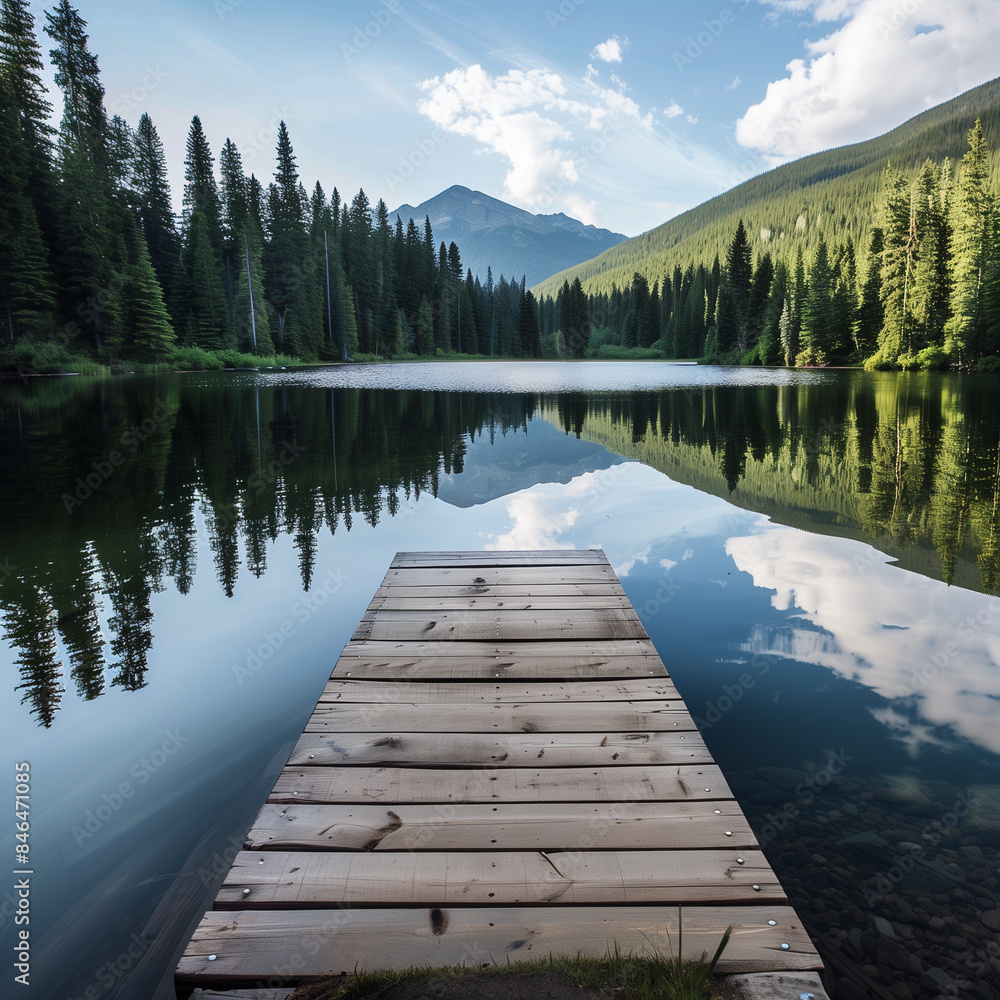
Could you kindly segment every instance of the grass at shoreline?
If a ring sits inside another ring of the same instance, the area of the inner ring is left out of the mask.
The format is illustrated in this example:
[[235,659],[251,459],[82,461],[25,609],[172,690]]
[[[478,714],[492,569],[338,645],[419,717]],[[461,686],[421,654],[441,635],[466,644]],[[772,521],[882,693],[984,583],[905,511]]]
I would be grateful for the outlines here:
[[[610,997],[620,1000],[724,1000],[731,995],[712,974],[715,963],[728,940],[727,933],[714,959],[679,963],[660,954],[624,954],[616,948],[603,959],[550,956],[536,960],[476,967],[420,967],[402,970],[320,978],[301,984],[289,1000],[370,1000],[392,991],[394,997],[415,998],[428,995],[429,987],[461,984],[466,997],[480,996],[479,985],[484,996],[508,995],[517,998],[523,994],[512,992],[517,979],[530,980],[534,991],[539,976],[556,985],[562,983],[574,990],[591,991],[584,995]],[[499,988],[489,980],[501,980]]]
[[286,355],[259,356],[233,350],[209,351],[195,347],[176,347],[169,357],[158,362],[116,361],[105,362],[74,354],[57,344],[50,342],[40,343],[24,342],[0,347],[0,376],[29,377],[47,375],[74,375],[107,376],[122,374],[154,374],[271,368],[304,369],[352,364],[389,363],[395,362],[424,363],[439,361],[497,361],[522,360],[451,352],[425,356],[413,354],[402,354],[389,358],[373,354],[357,354],[346,363],[338,359],[307,360]]
[[[64,375],[102,376],[125,375],[142,375],[250,369],[308,369],[355,364],[467,362],[556,361],[593,361],[668,362],[754,368],[731,360],[689,359],[664,358],[654,348],[628,348],[605,344],[590,350],[584,358],[521,358],[439,352],[435,355],[399,354],[393,357],[359,353],[346,362],[337,359],[307,360],[286,355],[260,356],[232,350],[208,351],[195,347],[176,347],[168,359],[156,362],[118,361],[104,362],[74,354],[54,342],[22,343],[0,346],[0,378]],[[987,358],[972,370],[979,373],[1000,373],[1000,358]],[[813,370],[861,370],[860,366],[839,366]],[[779,365],[774,367],[791,371],[802,370]]]

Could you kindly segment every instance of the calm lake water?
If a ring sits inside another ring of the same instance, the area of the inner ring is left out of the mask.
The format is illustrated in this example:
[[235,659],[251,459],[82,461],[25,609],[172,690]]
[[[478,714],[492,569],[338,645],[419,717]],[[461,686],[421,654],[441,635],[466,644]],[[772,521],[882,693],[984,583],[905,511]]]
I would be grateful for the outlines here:
[[[171,971],[320,694],[331,668],[397,550],[603,546],[827,964],[838,1000],[1000,996],[1000,406],[996,379],[947,376],[733,370],[647,363],[377,365],[315,372],[238,373],[92,381],[70,377],[0,385],[0,664],[6,691],[0,706],[10,802],[19,762],[30,763],[31,987],[22,992],[6,972],[0,995],[65,1000],[172,998]],[[10,956],[17,875],[0,881],[0,927]],[[9,860],[17,856],[10,808],[0,838]]]

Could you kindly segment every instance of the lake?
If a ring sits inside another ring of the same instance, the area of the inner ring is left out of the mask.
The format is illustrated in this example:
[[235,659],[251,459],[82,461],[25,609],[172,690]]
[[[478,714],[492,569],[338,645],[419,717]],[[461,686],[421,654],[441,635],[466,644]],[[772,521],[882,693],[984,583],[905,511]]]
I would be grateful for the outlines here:
[[[1,710],[11,801],[20,775],[30,774],[31,984],[45,1000],[172,998],[171,972],[320,694],[333,665],[397,550],[603,547],[827,965],[838,1000],[1000,996],[1000,410],[996,379],[947,375],[727,369],[661,363],[552,363],[389,365],[94,380],[71,377],[0,384],[0,665],[6,684]],[[6,945],[15,939],[16,874],[0,885],[0,920]],[[10,811],[0,841],[15,858],[14,818]]]

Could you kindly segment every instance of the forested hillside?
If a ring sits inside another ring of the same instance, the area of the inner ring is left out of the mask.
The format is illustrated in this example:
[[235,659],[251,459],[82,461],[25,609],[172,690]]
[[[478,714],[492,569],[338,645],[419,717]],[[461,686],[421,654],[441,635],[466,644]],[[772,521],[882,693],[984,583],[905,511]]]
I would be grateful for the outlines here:
[[536,303],[521,281],[479,281],[463,268],[458,245],[436,244],[429,221],[391,224],[385,202],[372,206],[362,190],[348,203],[334,186],[330,197],[318,181],[308,193],[301,181],[286,124],[279,125],[273,179],[246,176],[237,144],[226,138],[216,159],[199,117],[193,116],[187,141],[182,216],[174,218],[163,146],[148,113],[133,125],[106,112],[98,59],[89,46],[85,20],[66,0],[45,14],[44,29],[64,109],[58,130],[51,126],[53,106],[42,80],[46,62],[26,0],[0,0],[0,324],[0,367],[24,372],[155,365],[198,367],[333,360],[378,355],[452,353],[532,357],[541,353]]
[[[982,120],[987,145],[994,151],[989,168],[994,185],[1000,178],[1000,78],[914,117],[881,137],[809,156],[758,175],[585,263],[547,279],[535,288],[536,294],[554,296],[564,282],[579,277],[588,293],[607,292],[630,284],[635,271],[644,274],[650,283],[689,261],[711,263],[717,253],[722,259],[741,218],[754,245],[777,251],[801,245],[807,258],[813,253],[820,234],[829,242],[849,237],[860,247],[875,218],[883,170],[889,162],[907,174],[914,174],[924,161],[960,160],[967,147],[967,133],[977,118]],[[751,156],[746,165],[751,172],[761,168]]]
[[[896,131],[898,142],[882,140],[790,164],[698,209],[704,219],[717,207],[711,221],[666,252],[667,226],[614,251],[631,256],[634,272],[604,288],[611,270],[589,280],[589,297],[579,274],[564,280],[556,295],[542,294],[542,336],[567,325],[561,304],[575,287],[587,298],[583,327],[589,353],[676,358],[701,358],[729,363],[799,366],[862,364],[869,368],[1000,370],[1000,185],[988,133],[999,125],[995,105],[987,122],[977,117],[967,130],[960,161],[927,157],[913,167],[911,143],[921,137],[924,151],[946,151],[971,102],[959,100],[927,114]],[[748,199],[753,190],[773,192],[723,217],[718,214],[742,190]],[[901,151],[902,162],[889,160],[878,171],[869,159],[890,148]],[[849,169],[846,177],[809,185],[810,178]],[[972,92],[982,99],[1000,92],[997,82]],[[719,250],[716,232],[723,223],[733,223]],[[658,247],[643,256],[642,245]],[[931,122],[918,130],[913,122]],[[587,266],[597,267],[607,254]]]

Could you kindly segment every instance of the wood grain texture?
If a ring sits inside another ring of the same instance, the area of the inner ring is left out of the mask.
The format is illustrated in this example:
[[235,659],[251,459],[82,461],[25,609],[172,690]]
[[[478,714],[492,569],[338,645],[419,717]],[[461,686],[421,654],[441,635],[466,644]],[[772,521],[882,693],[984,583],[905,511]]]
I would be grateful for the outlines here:
[[524,582],[517,584],[490,585],[484,584],[455,585],[457,584],[412,586],[396,585],[380,586],[373,597],[373,603],[386,599],[427,599],[478,598],[561,598],[575,596],[590,598],[594,597],[625,596],[620,583],[616,579],[604,582],[584,583],[562,582],[544,584]]
[[528,586],[542,584],[581,584],[614,582],[618,579],[610,565],[582,562],[578,565],[537,565],[533,566],[499,565],[472,567],[438,568],[434,567],[390,569],[384,578],[383,586],[434,586],[453,585],[459,587]]
[[544,549],[540,550],[509,550],[438,552],[398,552],[392,561],[390,569],[414,567],[509,566],[579,565],[584,564],[608,565],[607,558],[602,549]]
[[359,624],[352,636],[354,642],[411,640],[449,643],[459,647],[469,642],[489,642],[506,643],[526,641],[595,640],[629,640],[646,638],[646,631],[636,617],[609,617],[628,615],[625,611],[588,610],[575,614],[564,611],[514,612],[444,612],[432,618],[427,613],[389,612],[385,615],[410,616],[404,619],[376,616]]
[[646,764],[712,764],[712,757],[699,733],[690,731],[686,733],[627,732],[623,733],[450,733],[445,740],[439,733],[363,732],[339,733],[303,733],[287,761],[290,767],[316,767],[334,765],[338,767],[463,767],[582,767],[615,768]]
[[566,802],[669,801],[731,799],[732,794],[717,764],[648,767],[628,766],[613,769],[594,767],[562,768],[457,768],[451,769],[391,767],[350,768],[332,767],[286,767],[279,776],[267,801],[283,803],[429,803]]
[[391,808],[369,805],[265,804],[247,836],[247,850],[429,851],[482,850],[611,850],[747,849],[759,846],[738,805],[732,801],[683,801],[679,802],[547,803],[537,804],[501,803],[495,807],[485,804],[406,804]]
[[449,704],[319,703],[306,725],[305,732],[359,732],[449,733],[472,732],[508,733],[587,732],[604,733],[643,731],[694,732],[697,727],[681,701],[669,702],[589,702],[544,704]]
[[564,595],[552,595],[530,596],[522,594],[507,596],[499,596],[488,594],[473,596],[463,596],[452,594],[445,596],[423,597],[387,596],[373,598],[364,621],[376,612],[395,611],[433,613],[444,611],[513,611],[554,610],[570,611],[600,609],[628,609],[632,606],[625,594],[614,594],[587,596],[569,593]]
[[673,700],[679,697],[673,682],[665,678],[647,678],[553,682],[533,680],[500,682],[456,682],[348,679],[334,677],[329,681],[320,697],[320,704],[331,703],[389,704],[399,702],[410,704],[535,704]]
[[527,609],[454,609],[431,615],[426,609],[412,610],[391,609],[380,606],[368,609],[361,619],[362,624],[375,622],[394,623],[411,626],[415,637],[420,638],[431,626],[456,625],[479,622],[489,618],[501,623],[516,624],[531,624],[554,623],[562,625],[568,622],[572,624],[599,621],[639,623],[638,615],[631,607],[615,608]]
[[456,642],[443,639],[435,641],[429,640],[351,641],[346,644],[340,658],[341,665],[353,658],[376,658],[380,656],[419,658],[460,657],[464,659],[472,657],[488,657],[513,661],[528,658],[544,661],[552,657],[605,659],[620,656],[647,656],[660,660],[651,640],[644,636],[630,639],[537,641],[533,639],[493,641],[485,640]]
[[[601,958],[616,945],[624,952],[644,953],[655,947],[666,953],[677,941],[677,908],[658,906],[620,907],[555,907],[500,908],[456,907],[437,912],[431,909],[255,910],[209,912],[196,930],[178,968],[179,982],[239,983],[269,978],[279,968],[291,982],[309,976],[348,974],[356,969],[373,971],[418,965],[447,966],[499,963],[558,955]],[[732,937],[717,969],[722,974],[821,968],[818,956],[794,911],[786,906],[737,907],[705,905],[683,909],[684,948],[688,954],[712,953],[726,927],[733,925]]]
[[416,905],[437,907],[472,906],[607,904],[782,903],[787,900],[771,869],[758,850],[691,850],[667,851],[537,851],[445,852],[239,852],[216,898],[215,909],[403,906]]
[[[354,644],[350,654],[345,654],[337,663],[334,679],[361,678],[376,680],[516,680],[529,679],[550,680],[610,680],[633,677],[665,677],[667,673],[658,656],[649,654],[625,655],[563,654],[554,650],[548,655],[536,653],[532,655],[519,654],[508,649],[505,655],[478,655],[422,656],[414,652],[402,655],[390,655],[390,651],[399,650],[399,645],[387,643]],[[371,654],[358,652],[367,648]]]

